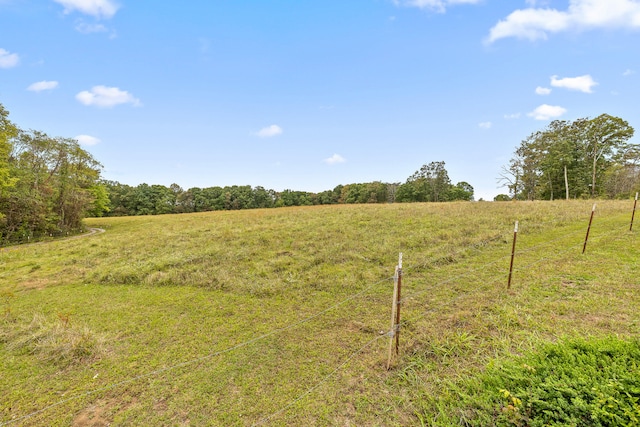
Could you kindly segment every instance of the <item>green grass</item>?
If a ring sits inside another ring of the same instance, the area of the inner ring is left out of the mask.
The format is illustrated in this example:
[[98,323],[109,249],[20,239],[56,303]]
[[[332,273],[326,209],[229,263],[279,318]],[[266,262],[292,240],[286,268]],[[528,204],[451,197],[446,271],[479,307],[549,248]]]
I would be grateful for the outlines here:
[[[81,425],[107,423],[122,425],[414,425],[447,425],[458,410],[456,394],[463,379],[480,375],[488,365],[534,349],[562,337],[638,336],[638,232],[628,232],[632,203],[625,201],[600,201],[585,256],[580,253],[592,205],[589,201],[563,202],[474,203],[334,206],[87,220],[87,226],[104,228],[107,232],[81,239],[0,250],[0,391],[0,424],[47,408],[15,425]],[[389,329],[393,271],[400,251],[404,256],[401,352],[390,371],[385,370],[388,339],[379,334]],[[512,290],[505,290],[514,221],[521,221]],[[85,337],[76,350],[70,345],[78,334]]]

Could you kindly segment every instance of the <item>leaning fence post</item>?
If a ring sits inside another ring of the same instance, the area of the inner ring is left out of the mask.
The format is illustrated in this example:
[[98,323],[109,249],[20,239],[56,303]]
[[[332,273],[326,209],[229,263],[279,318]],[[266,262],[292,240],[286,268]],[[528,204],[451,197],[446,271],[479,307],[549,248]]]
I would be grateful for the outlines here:
[[402,253],[399,254],[399,265],[395,267],[394,282],[394,288],[392,304],[391,323],[391,328],[389,334],[390,339],[389,344],[387,370],[390,369],[393,355],[394,341],[394,337],[396,342],[396,354],[398,350],[398,340],[397,336],[398,332],[398,327],[400,314],[399,313],[400,286],[400,281],[402,261]]
[[592,210],[590,219],[589,224],[586,235],[582,253],[583,254],[585,253],[588,240],[591,227],[594,215],[596,208],[596,204],[594,203]]
[[631,220],[630,228],[629,231],[632,231],[634,220],[635,213],[638,199],[638,192],[636,192],[634,204]]
[[511,285],[512,275],[514,262],[516,243],[517,239],[518,227],[518,221],[516,221],[515,224],[513,241],[511,257],[509,274],[508,279],[508,284],[507,289],[510,289]]

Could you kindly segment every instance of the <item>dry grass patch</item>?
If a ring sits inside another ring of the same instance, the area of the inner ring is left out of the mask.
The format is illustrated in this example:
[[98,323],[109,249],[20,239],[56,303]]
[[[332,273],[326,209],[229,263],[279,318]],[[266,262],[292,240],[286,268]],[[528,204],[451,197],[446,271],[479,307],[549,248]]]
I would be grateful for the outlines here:
[[59,314],[57,319],[51,320],[40,314],[35,314],[30,322],[19,319],[5,319],[0,325],[0,343],[4,344],[9,352],[21,353],[33,355],[42,362],[51,362],[63,365],[70,365],[91,362],[101,358],[107,354],[107,348],[105,335],[94,332],[88,326],[72,322],[69,315]]

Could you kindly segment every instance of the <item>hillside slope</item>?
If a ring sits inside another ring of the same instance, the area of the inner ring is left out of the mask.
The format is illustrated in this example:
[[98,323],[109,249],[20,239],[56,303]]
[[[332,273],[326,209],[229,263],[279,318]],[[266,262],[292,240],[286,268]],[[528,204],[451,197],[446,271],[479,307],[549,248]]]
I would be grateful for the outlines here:
[[[564,336],[637,336],[640,323],[638,281],[640,247],[636,231],[629,232],[632,201],[602,201],[598,205],[586,253],[581,254],[592,203],[587,201],[556,202],[415,204],[330,206],[141,217],[90,219],[86,225],[107,231],[85,239],[53,242],[1,252],[0,390],[0,423],[19,425],[383,425],[412,425],[440,420],[439,396],[447,396],[456,382],[481,371],[493,358],[504,358]],[[386,368],[393,271],[401,251],[404,258],[401,351],[389,372]],[[512,290],[506,288],[514,221],[520,222]]]

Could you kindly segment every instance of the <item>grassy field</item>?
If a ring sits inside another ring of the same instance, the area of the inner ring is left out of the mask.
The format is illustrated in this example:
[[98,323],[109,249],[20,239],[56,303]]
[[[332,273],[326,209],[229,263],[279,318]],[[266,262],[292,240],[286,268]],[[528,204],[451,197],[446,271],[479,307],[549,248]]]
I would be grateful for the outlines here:
[[[456,418],[456,386],[494,363],[564,337],[639,337],[640,246],[636,231],[628,232],[633,201],[600,201],[585,255],[581,254],[592,201],[552,202],[350,205],[86,220],[86,225],[107,231],[86,238],[2,249],[0,257],[0,425],[222,425],[335,425],[339,426],[450,425]],[[404,253],[403,303],[400,353],[390,371],[385,370],[394,269],[400,252]],[[506,289],[514,221],[521,222],[512,288]]]

